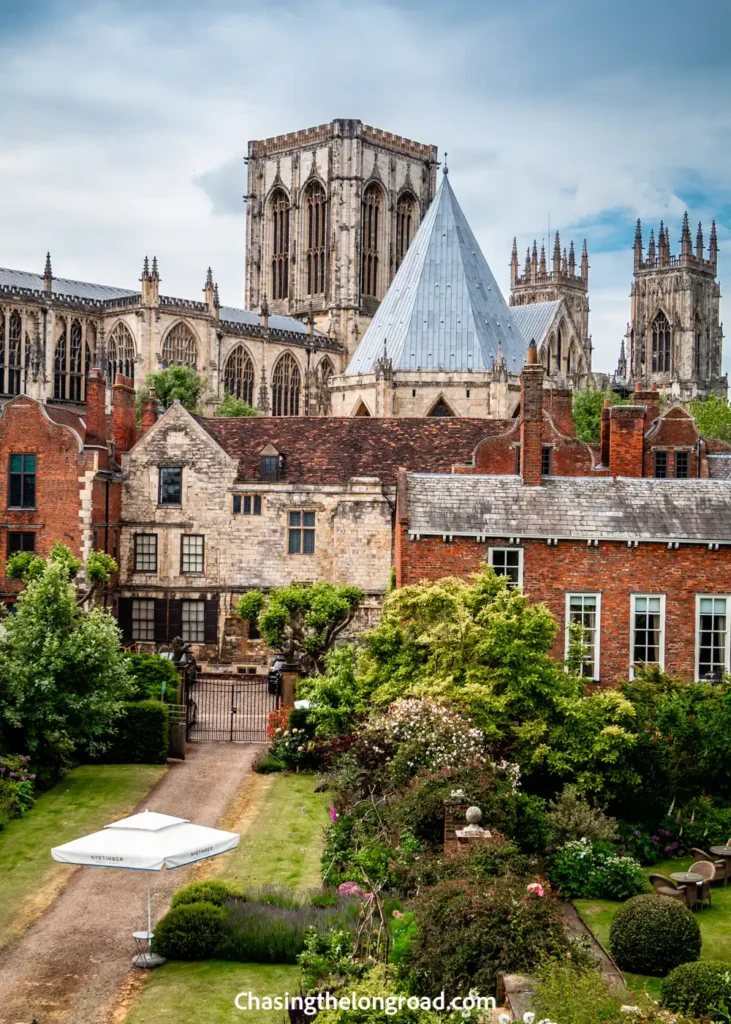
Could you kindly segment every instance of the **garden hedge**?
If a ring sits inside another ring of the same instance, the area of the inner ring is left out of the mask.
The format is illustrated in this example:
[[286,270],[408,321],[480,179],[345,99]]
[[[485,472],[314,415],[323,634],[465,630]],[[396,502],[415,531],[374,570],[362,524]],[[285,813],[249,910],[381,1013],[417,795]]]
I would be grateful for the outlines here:
[[[141,653],[127,654],[127,659],[133,675],[133,691],[130,698],[134,702],[150,699],[163,700],[167,703],[177,703],[180,677],[176,669],[171,661],[156,654]],[[163,697],[163,683],[166,687]]]
[[224,932],[224,925],[228,915],[226,910],[210,903],[202,902],[178,906],[170,910],[166,916],[156,925],[152,945],[153,952],[167,959],[180,960],[201,960],[211,958],[217,950],[223,938]]
[[678,965],[663,981],[661,987],[661,1001],[663,1006],[670,1010],[696,1016],[708,1016],[712,1010],[719,1008],[722,1002],[731,1005],[731,964],[719,961],[697,961]]
[[183,887],[175,893],[171,901],[171,908],[200,903],[207,903],[222,907],[230,900],[246,900],[246,894],[242,888],[232,883],[214,879],[204,880],[205,881],[191,883]]
[[103,760],[107,763],[129,763],[160,764],[165,762],[169,748],[167,707],[158,700],[146,700],[125,703],[122,708],[122,712],[116,723],[116,730],[111,740],[111,745],[104,755]]
[[610,951],[622,970],[642,974],[662,976],[681,964],[698,960],[701,949],[701,937],[698,923],[690,910],[677,900],[663,895],[649,894],[636,896],[624,903],[617,912],[611,925],[609,941]]

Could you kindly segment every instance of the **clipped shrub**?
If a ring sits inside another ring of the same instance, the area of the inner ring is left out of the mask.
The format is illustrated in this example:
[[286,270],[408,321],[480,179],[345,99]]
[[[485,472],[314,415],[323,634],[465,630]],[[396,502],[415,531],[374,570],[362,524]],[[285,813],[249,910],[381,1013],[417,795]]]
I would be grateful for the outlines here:
[[169,746],[168,733],[168,714],[166,706],[158,700],[143,700],[145,701],[123,703],[120,715],[115,724],[115,733],[112,738],[110,746],[103,756],[105,763],[133,763],[156,764],[164,763],[168,755]]
[[211,879],[198,882],[194,882],[184,886],[173,895],[171,902],[171,909],[178,906],[207,903],[220,907],[226,906],[227,901],[237,899],[246,899],[243,889],[237,885],[220,880]]
[[152,952],[171,960],[198,960],[209,959],[216,953],[224,935],[224,925],[228,915],[225,909],[206,902],[176,906],[156,925],[152,945]]
[[698,960],[701,949],[701,937],[698,923],[690,910],[678,901],[662,895],[649,894],[634,897],[622,905],[616,913],[610,929],[609,945],[610,951],[622,970],[643,974],[662,976],[681,964]]
[[699,961],[682,964],[672,970],[661,983],[661,1003],[667,1009],[700,1017],[713,1016],[713,1011],[719,1009],[722,1003],[731,1006],[731,964],[719,961]]
[[546,815],[550,841],[553,845],[560,846],[569,842],[586,839],[590,842],[612,842],[617,839],[618,829],[616,820],[609,817],[600,809],[592,806],[578,791],[575,786],[567,785],[556,799],[550,803]]
[[254,771],[260,774],[268,774],[280,772],[285,770],[286,766],[283,761],[266,751],[262,751],[256,758],[252,766]]
[[584,839],[568,843],[549,857],[546,862],[546,869],[551,882],[560,889],[562,897],[569,899],[584,898],[624,900],[647,891],[648,885],[638,862],[629,857],[619,857],[599,844],[593,845]]
[[137,701],[148,699],[163,700],[167,703],[177,703],[180,678],[176,669],[171,661],[156,654],[142,653],[126,654],[127,661],[131,669],[133,690],[130,695],[130,700]]

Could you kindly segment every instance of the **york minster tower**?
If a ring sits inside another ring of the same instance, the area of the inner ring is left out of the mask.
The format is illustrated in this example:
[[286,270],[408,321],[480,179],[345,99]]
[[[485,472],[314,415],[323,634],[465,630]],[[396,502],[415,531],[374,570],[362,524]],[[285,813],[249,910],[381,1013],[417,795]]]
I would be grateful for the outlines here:
[[338,119],[321,126],[249,143],[248,168],[246,306],[254,310],[264,307],[274,314],[313,319],[316,327],[344,344],[348,358],[352,355],[395,274],[436,191],[437,149],[366,125],[358,120]]

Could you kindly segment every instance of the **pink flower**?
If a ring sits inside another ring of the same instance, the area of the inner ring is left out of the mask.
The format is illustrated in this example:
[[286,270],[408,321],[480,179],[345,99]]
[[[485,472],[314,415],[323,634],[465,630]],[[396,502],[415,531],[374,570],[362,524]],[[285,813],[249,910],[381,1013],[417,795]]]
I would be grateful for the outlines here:
[[329,809],[329,813],[331,818],[331,820],[334,824],[337,820],[338,816],[333,806],[331,805]]
[[526,887],[528,892],[539,897],[545,897],[545,891],[543,887],[540,883],[535,882],[530,884]]
[[356,883],[352,881],[348,881],[341,884],[338,889],[338,894],[345,896],[356,896],[361,897],[365,895],[365,891]]

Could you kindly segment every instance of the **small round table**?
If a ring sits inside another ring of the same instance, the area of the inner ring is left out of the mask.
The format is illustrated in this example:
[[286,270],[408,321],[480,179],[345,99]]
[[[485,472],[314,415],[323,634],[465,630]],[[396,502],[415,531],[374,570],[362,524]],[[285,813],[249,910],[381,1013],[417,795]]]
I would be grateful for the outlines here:
[[703,883],[704,879],[701,874],[690,872],[675,872],[670,875],[671,879],[685,886],[689,893],[688,905],[690,910],[696,906],[698,897],[698,885]]
[[722,858],[725,862],[725,868],[724,887],[727,883],[728,879],[731,874],[731,846],[727,845],[725,846],[715,846],[710,848],[710,853],[717,857]]

